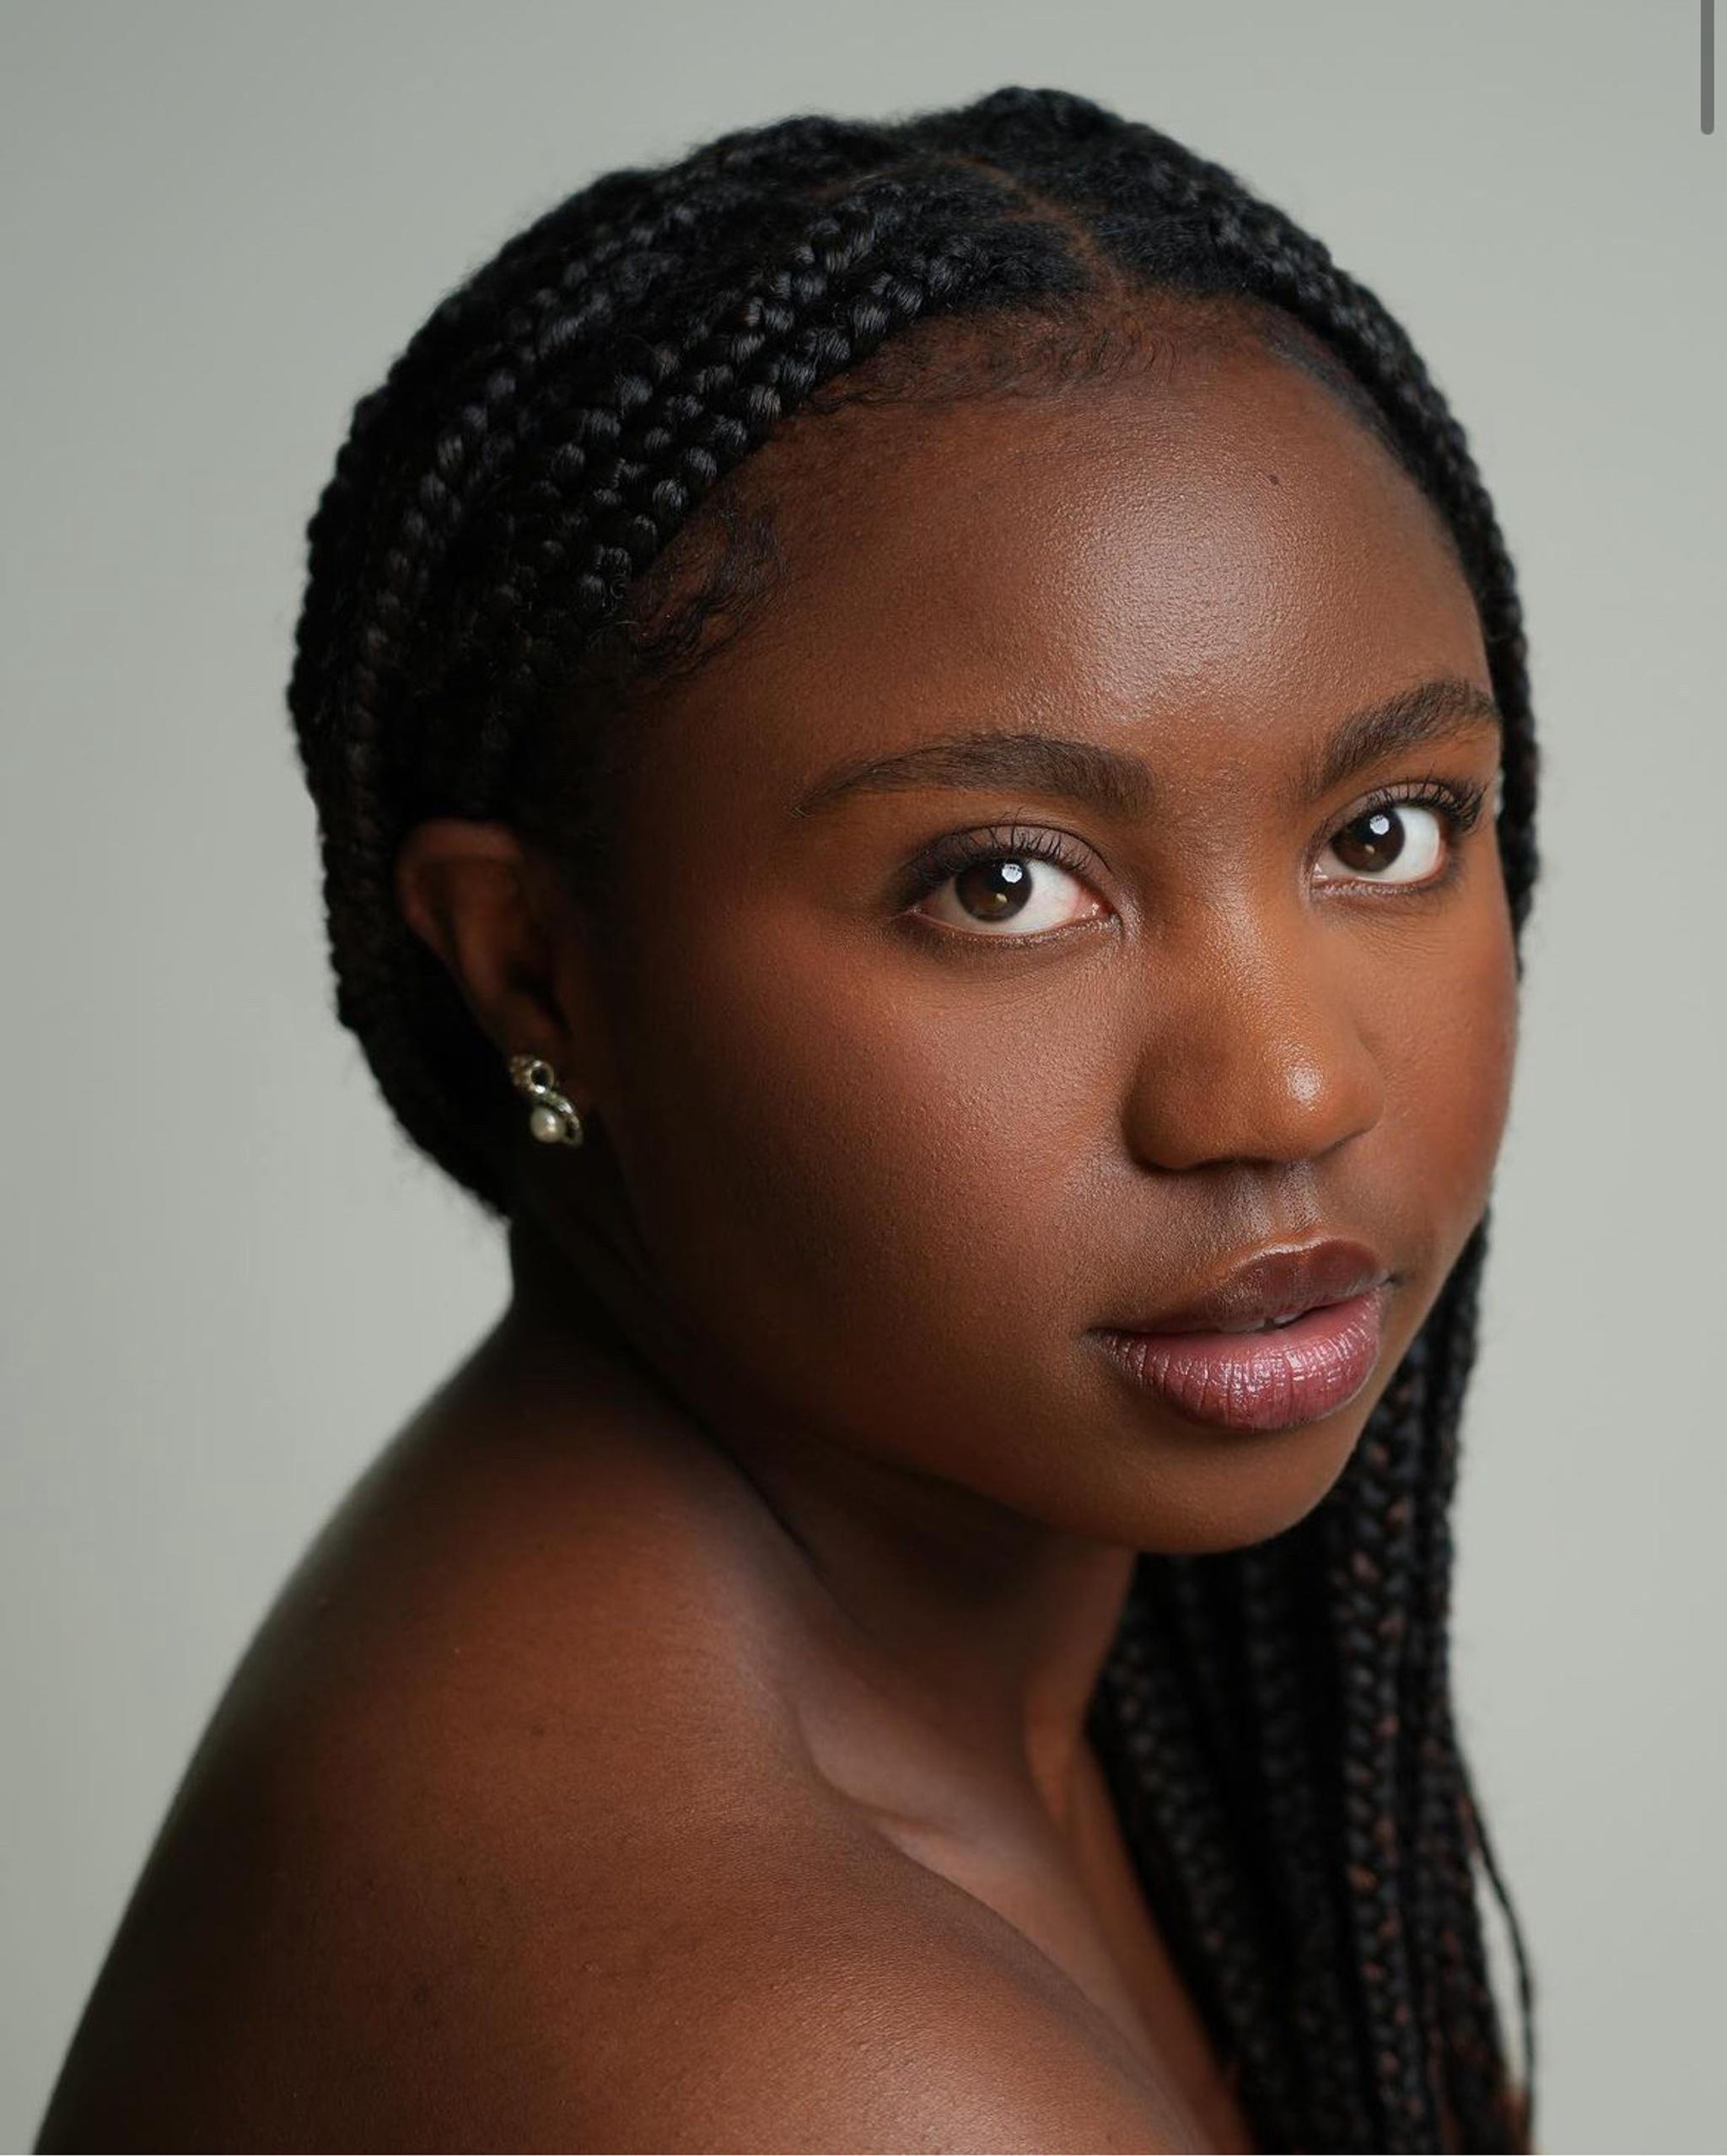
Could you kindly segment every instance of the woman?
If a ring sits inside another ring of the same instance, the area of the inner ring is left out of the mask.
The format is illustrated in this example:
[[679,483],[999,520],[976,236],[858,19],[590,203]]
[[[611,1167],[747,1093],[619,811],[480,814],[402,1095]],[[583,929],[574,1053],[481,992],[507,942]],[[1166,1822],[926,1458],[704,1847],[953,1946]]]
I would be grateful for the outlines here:
[[890,126],[800,117],[597,182],[517,238],[438,309],[356,419],[315,519],[291,703],[322,830],[339,1007],[410,1136],[508,1225],[514,1294],[499,1325],[379,1458],[288,1586],[215,1716],[121,1927],[44,2126],[44,2148],[1504,2149],[1531,2145],[1485,1966],[1474,1867],[1498,1879],[1449,1710],[1447,1520],[1534,872],[1535,755],[1514,576],[1463,437],[1397,325],[1289,220],[1170,140],[1068,94],[1014,89]]

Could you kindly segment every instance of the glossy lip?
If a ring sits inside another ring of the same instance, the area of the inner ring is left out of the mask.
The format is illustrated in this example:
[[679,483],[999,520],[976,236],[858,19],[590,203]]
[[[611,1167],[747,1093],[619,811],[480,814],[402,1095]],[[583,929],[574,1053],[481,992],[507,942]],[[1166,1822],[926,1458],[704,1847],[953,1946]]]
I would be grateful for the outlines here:
[[1365,1386],[1379,1361],[1383,1320],[1394,1276],[1377,1252],[1364,1243],[1333,1237],[1310,1245],[1261,1250],[1231,1267],[1209,1288],[1178,1305],[1092,1329],[1137,1388],[1151,1390],[1186,1419],[1214,1427],[1262,1432],[1297,1427],[1338,1411]]

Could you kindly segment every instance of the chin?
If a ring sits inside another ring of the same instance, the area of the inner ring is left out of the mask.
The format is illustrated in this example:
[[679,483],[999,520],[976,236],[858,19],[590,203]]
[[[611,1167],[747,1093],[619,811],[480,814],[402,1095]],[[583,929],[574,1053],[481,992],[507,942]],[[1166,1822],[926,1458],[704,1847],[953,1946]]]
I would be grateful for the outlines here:
[[1374,1402],[1370,1401],[1320,1422],[1283,1431],[1250,1433],[1195,1429],[1176,1440],[1151,1441],[1159,1456],[1142,1532],[1133,1539],[1140,1550],[1163,1555],[1207,1555],[1251,1547],[1287,1532],[1308,1516],[1337,1485],[1364,1433]]

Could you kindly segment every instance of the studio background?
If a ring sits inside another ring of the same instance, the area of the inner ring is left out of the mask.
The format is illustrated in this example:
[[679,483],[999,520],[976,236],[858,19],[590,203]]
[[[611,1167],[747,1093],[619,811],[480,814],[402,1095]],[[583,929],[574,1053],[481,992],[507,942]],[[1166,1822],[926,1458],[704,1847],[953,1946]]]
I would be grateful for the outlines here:
[[1527,937],[1523,1046],[1501,1167],[1458,1506],[1454,1666],[1461,1730],[1536,1965],[1540,2143],[1547,2151],[1717,2151],[1724,2146],[1722,1567],[1720,994],[1727,753],[1719,693],[1727,350],[1727,136],[1701,132],[1697,0],[1061,0],[1058,4],[452,4],[447,0],[241,5],[13,0],[0,13],[0,202],[3,254],[0,861],[4,874],[3,1454],[0,1465],[0,2147],[26,2147],[123,1903],[218,1689],[305,1540],[375,1449],[494,1320],[508,1286],[500,1234],[398,1136],[331,1006],[314,834],[283,702],[309,517],[349,417],[438,298],[530,217],[611,165],[660,162],[718,131],[814,109],[885,117],[1020,83],[1086,93],[1221,161],[1308,226],[1402,318],[1469,433],[1520,573],[1544,762],[1542,880]]

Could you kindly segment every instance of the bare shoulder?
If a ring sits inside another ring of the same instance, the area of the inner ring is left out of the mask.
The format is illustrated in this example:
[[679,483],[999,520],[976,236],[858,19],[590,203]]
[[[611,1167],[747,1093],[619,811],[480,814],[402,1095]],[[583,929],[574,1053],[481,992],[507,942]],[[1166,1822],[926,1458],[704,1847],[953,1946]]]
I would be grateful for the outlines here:
[[633,1442],[583,1468],[504,1434],[489,1452],[456,1442],[434,1420],[386,1455],[309,1556],[248,1654],[191,1766],[124,1918],[41,2132],[44,2148],[1171,2148],[1179,2147],[1156,2091],[1090,2027],[1066,1984],[1008,1925],[882,1841],[810,1777],[772,1666],[772,1616],[757,1601],[747,1547],[714,1529],[713,1503],[666,1457]]

